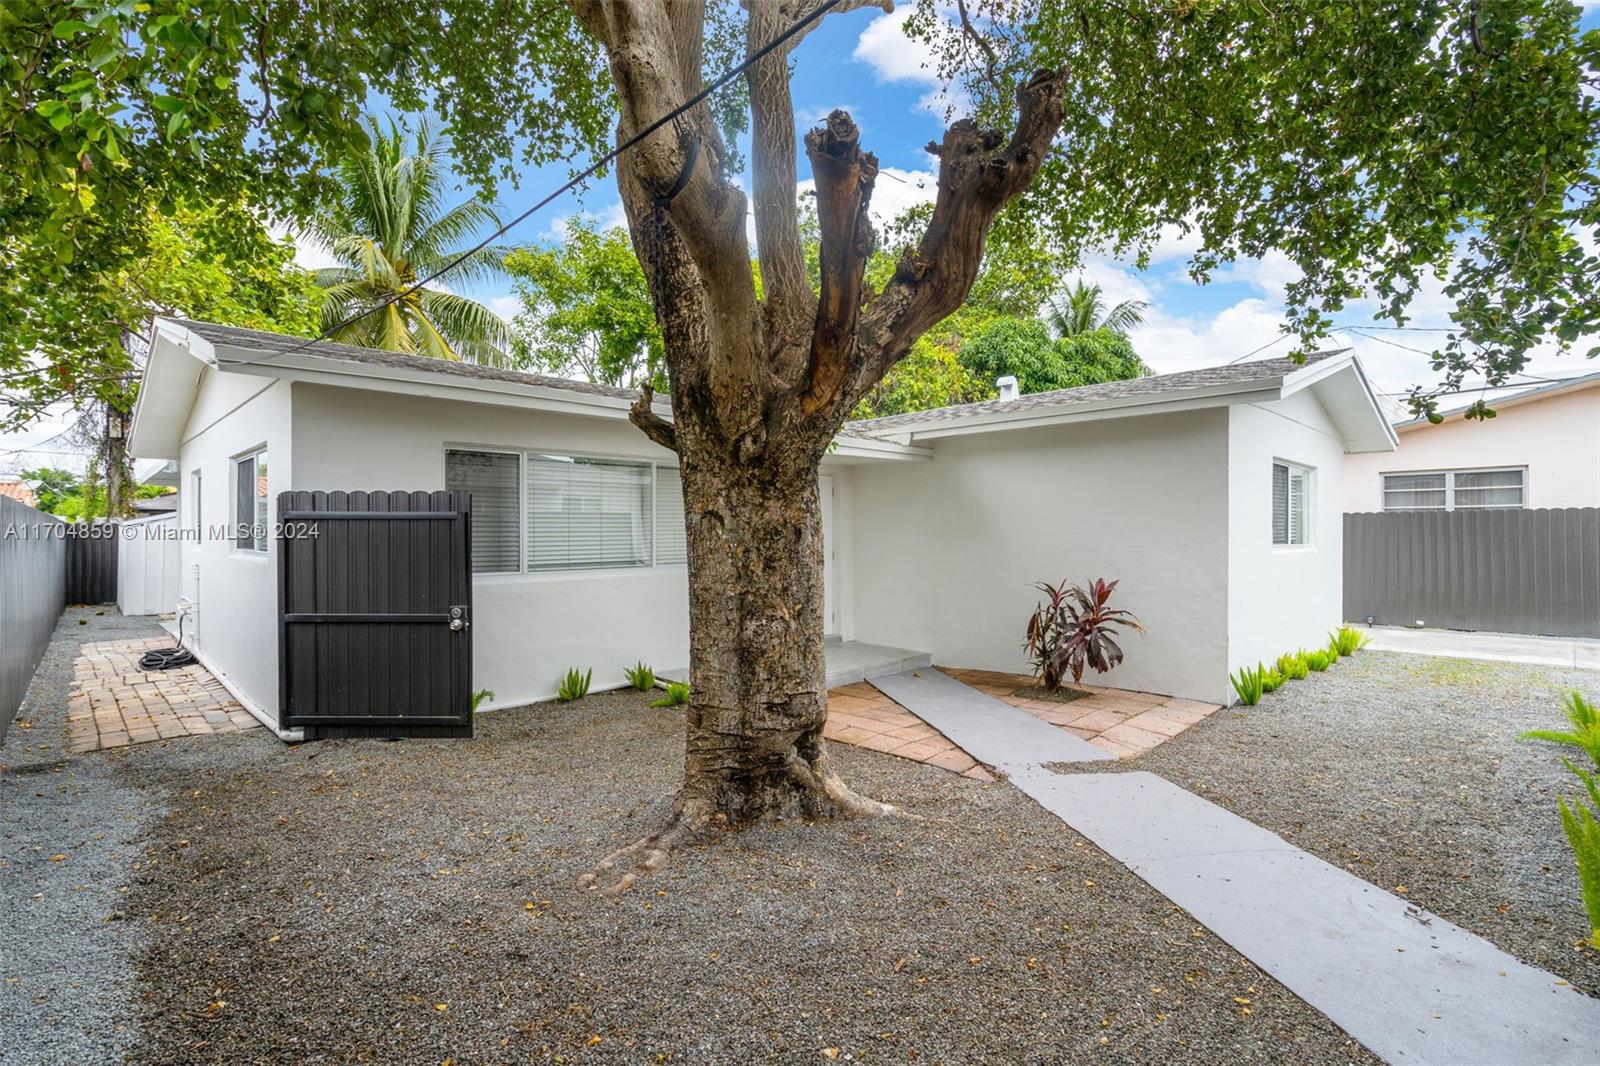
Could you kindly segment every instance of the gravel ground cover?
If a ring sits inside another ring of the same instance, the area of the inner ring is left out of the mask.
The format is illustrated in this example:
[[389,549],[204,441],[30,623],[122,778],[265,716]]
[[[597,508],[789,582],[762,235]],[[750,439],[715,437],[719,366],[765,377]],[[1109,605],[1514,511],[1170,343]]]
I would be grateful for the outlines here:
[[829,1062],[945,1062],[1374,1062],[1357,1044],[1122,868],[1007,785],[986,785],[877,753],[835,746],[840,768],[857,787],[915,810],[919,820],[763,828],[679,854],[672,865],[615,902],[580,894],[574,883],[598,858],[652,826],[681,766],[681,712],[648,708],[636,692],[485,714],[473,741],[336,741],[288,748],[260,733],[130,753],[118,773],[172,807],[148,832],[129,908],[150,937],[137,962],[142,999],[134,1061],[170,1063]]
[[0,1042],[0,1065],[119,1063],[131,1046],[136,994],[132,961],[143,936],[139,924],[122,920],[139,831],[159,815],[159,805],[151,795],[121,782],[107,756],[67,757],[65,719],[73,662],[81,642],[158,635],[162,632],[150,619],[124,619],[113,609],[73,607],[64,614],[0,751],[0,1006],[4,1035]]
[[1527,729],[1566,727],[1559,700],[1572,688],[1600,698],[1600,673],[1382,652],[1367,650],[1264,697],[1258,706],[1226,709],[1123,768],[1153,771],[1279,834],[1287,840],[1494,942],[1510,954],[1565,978],[1591,995],[1600,995],[1600,954],[1581,946],[1587,925],[1573,859],[1559,822],[1555,798],[1578,793],[1554,746],[1516,740]]

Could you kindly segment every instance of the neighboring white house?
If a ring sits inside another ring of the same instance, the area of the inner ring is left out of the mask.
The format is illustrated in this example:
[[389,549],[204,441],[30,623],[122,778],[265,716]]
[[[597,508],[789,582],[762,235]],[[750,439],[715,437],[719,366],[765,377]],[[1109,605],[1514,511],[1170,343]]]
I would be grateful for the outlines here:
[[[823,464],[826,614],[830,635],[921,651],[948,665],[1025,671],[1021,641],[1039,581],[1119,578],[1116,602],[1140,615],[1150,634],[1130,636],[1116,685],[1223,702],[1230,669],[1323,640],[1340,619],[1342,466],[1348,451],[1390,451],[1395,439],[1353,354],[1313,355],[1305,365],[1272,359],[848,424]],[[186,529],[253,521],[271,525],[280,490],[467,490],[473,493],[473,685],[495,691],[494,707],[550,698],[567,667],[593,668],[596,689],[622,684],[622,669],[640,659],[664,668],[687,662],[687,577],[675,459],[627,422],[630,390],[198,323],[159,320],[129,441],[135,456],[178,460]],[[276,542],[252,538],[190,540],[183,545],[182,605],[197,654],[260,718],[275,723],[278,705]],[[598,538],[567,501],[631,534]]]
[[1391,454],[1349,454],[1344,463],[1345,509],[1352,512],[1444,510],[1475,508],[1567,508],[1600,507],[1600,372],[1558,383],[1542,385],[1493,401],[1496,417],[1488,420],[1467,420],[1463,408],[1446,414],[1438,425],[1419,418],[1397,424],[1399,448]]

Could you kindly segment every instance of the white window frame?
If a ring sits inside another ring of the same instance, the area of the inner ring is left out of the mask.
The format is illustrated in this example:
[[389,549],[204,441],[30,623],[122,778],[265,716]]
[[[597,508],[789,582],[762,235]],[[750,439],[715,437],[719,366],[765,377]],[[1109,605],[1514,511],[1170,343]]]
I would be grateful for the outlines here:
[[[1272,468],[1284,467],[1287,472],[1287,493],[1286,506],[1287,540],[1283,542],[1276,541],[1275,531],[1269,529],[1272,547],[1277,550],[1303,550],[1314,546],[1315,511],[1314,507],[1316,468],[1281,458],[1273,458]],[[1300,540],[1295,539],[1295,486],[1297,477],[1301,486],[1299,496],[1301,504]],[[1269,482],[1269,520],[1271,509],[1271,487]]]
[[[1519,475],[1520,502],[1516,504],[1462,505],[1461,510],[1518,510],[1528,508],[1528,468],[1524,466],[1492,466],[1487,467],[1384,471],[1380,473],[1380,494],[1383,512],[1429,512],[1457,510],[1456,497],[1456,479],[1458,475],[1488,473],[1515,473]],[[1389,491],[1420,491],[1418,490],[1388,489],[1388,478],[1393,477],[1417,477],[1422,476],[1443,476],[1444,507],[1416,506],[1389,506]]]
[[245,516],[238,514],[239,489],[238,480],[241,464],[248,459],[251,463],[252,470],[257,470],[262,456],[270,454],[270,449],[265,442],[254,447],[235,454],[229,458],[229,510],[232,520],[229,532],[229,549],[232,554],[253,559],[265,559],[272,539],[269,531],[263,538],[260,546],[241,546],[238,534],[241,527],[261,525],[269,528],[271,520],[271,494],[269,489],[264,497],[257,497],[252,492],[252,499],[264,499],[265,503],[259,524],[255,513]]
[[[659,569],[686,569],[687,562],[659,562],[661,540],[655,504],[658,488],[658,472],[662,469],[679,470],[678,464],[630,455],[572,451],[558,448],[487,445],[451,441],[445,443],[440,454],[441,476],[448,476],[448,452],[485,452],[518,456],[518,568],[514,570],[474,571],[473,578],[540,577],[602,574],[641,573]],[[649,563],[580,567],[530,567],[528,563],[528,526],[531,502],[528,487],[528,460],[535,456],[554,456],[567,459],[633,464],[649,467],[650,471],[649,490],[651,547]]]

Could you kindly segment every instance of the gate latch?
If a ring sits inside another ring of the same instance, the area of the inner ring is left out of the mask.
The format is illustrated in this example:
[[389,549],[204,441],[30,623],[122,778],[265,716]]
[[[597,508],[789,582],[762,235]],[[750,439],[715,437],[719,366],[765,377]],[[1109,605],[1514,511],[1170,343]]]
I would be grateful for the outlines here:
[[468,608],[464,606],[452,606],[449,610],[449,629],[453,632],[459,632],[467,628],[470,624],[467,618]]

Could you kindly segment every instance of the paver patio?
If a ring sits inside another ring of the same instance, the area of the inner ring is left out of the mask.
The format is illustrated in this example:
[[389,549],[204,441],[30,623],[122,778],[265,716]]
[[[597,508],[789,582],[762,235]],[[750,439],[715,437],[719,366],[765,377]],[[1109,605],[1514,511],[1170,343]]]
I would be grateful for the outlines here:
[[69,749],[75,753],[195,735],[236,733],[260,725],[203,666],[197,664],[165,671],[142,671],[138,662],[146,651],[172,646],[167,637],[85,643],[74,663],[74,679],[66,719]]
[[[1032,676],[939,666],[938,671],[1088,741],[1119,760],[1141,755],[1217,711],[1219,706],[1154,694],[1088,685],[1075,686],[1092,694],[1068,703],[1029,696],[1036,683]],[[957,744],[865,680],[829,690],[829,716],[823,732],[827,739],[934,765],[977,780],[993,781],[994,775]]]

